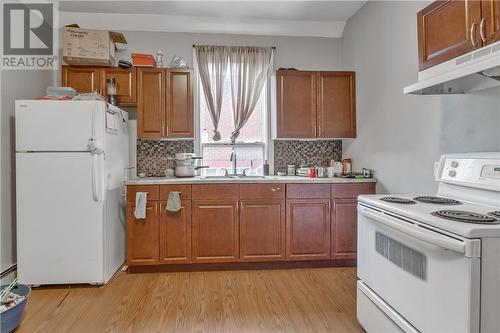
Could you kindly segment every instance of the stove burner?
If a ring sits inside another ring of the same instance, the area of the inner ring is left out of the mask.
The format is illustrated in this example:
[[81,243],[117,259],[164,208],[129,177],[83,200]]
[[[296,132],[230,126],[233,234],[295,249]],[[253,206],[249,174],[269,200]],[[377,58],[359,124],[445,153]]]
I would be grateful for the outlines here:
[[447,198],[432,196],[420,196],[413,199],[415,200],[424,203],[440,204],[447,205],[460,205],[461,203],[462,202],[456,200]]
[[500,224],[500,221],[486,215],[482,214],[464,211],[454,210],[439,210],[441,211],[432,212],[431,215],[454,221],[467,223],[486,224]]
[[494,211],[487,214],[495,218],[500,219],[500,211]]
[[393,203],[404,204],[415,204],[417,203],[413,200],[404,198],[394,197],[384,197],[380,199],[380,200]]

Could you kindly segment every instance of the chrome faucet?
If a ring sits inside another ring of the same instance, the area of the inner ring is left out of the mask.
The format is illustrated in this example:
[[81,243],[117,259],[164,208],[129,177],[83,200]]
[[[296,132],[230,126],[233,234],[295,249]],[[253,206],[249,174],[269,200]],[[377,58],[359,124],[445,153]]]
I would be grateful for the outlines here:
[[237,173],[237,157],[235,151],[232,151],[231,154],[230,158],[231,166],[231,173],[232,175],[236,175]]

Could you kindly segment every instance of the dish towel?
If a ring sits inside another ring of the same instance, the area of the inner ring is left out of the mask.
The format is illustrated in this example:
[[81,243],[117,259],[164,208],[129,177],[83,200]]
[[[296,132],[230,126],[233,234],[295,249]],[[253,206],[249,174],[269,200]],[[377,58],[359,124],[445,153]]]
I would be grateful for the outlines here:
[[138,192],[136,193],[135,206],[134,215],[136,219],[145,219],[146,217],[146,211],[147,197],[148,193],[146,192]]
[[176,212],[180,210],[181,209],[181,205],[180,192],[171,191],[170,193],[169,191],[168,202],[167,200],[166,210],[172,212]]

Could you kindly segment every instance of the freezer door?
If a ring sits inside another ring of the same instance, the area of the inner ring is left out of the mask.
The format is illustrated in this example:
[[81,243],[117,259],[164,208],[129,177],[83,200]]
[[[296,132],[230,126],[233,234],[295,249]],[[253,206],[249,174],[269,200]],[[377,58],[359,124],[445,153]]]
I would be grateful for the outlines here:
[[102,159],[93,157],[90,153],[16,153],[17,209],[17,249],[18,275],[22,283],[38,285],[43,284],[92,283],[104,283],[104,252],[103,248],[104,226],[103,222],[105,197],[103,185]]
[[90,138],[94,137],[97,142],[103,142],[105,121],[104,115],[106,103],[99,101],[47,101],[17,100],[16,105],[16,151],[88,151],[87,146]]

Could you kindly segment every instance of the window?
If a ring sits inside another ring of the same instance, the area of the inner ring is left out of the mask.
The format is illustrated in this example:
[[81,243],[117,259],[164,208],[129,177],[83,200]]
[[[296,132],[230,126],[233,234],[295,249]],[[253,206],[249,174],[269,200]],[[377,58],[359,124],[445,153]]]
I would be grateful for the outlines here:
[[231,133],[234,129],[230,75],[229,77],[229,70],[224,82],[224,97],[218,129],[221,134],[221,141],[213,141],[213,123],[209,112],[207,108],[202,86],[199,80],[198,87],[198,95],[200,115],[200,150],[203,157],[203,164],[211,167],[203,172],[207,175],[219,175],[224,174],[226,168],[231,174],[231,166],[230,157],[233,150],[236,154],[237,158],[237,173],[241,174],[245,169],[247,174],[262,174],[262,168],[266,154],[267,144],[267,133],[266,128],[268,112],[267,111],[267,99],[266,101],[267,83],[263,89],[260,98],[250,118],[240,132],[239,136],[234,144],[231,144],[230,137]]

